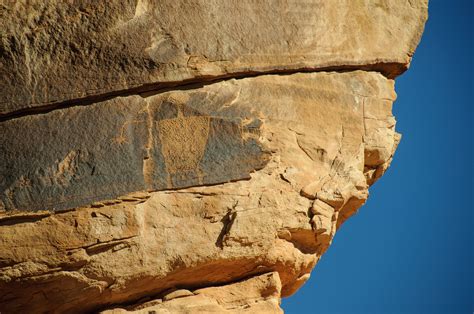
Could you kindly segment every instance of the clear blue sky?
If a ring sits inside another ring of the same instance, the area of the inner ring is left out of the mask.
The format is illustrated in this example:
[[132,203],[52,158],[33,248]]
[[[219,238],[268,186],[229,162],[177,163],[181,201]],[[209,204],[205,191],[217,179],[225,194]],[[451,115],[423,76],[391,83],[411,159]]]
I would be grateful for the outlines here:
[[398,98],[394,105],[394,114],[397,119],[397,130],[404,135],[391,167],[382,179],[371,188],[369,201],[359,212],[345,223],[336,235],[332,245],[314,270],[308,283],[290,298],[283,300],[282,307],[288,313],[473,313],[473,186],[473,79],[473,0],[430,0],[429,17],[421,43],[415,55],[410,69],[395,81]]

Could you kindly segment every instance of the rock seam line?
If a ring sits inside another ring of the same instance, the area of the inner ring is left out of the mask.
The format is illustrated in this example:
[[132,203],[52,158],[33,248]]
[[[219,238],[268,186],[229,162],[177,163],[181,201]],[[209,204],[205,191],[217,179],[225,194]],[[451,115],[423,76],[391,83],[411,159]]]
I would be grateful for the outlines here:
[[195,89],[223,81],[233,80],[263,76],[268,75],[275,75],[286,76],[301,73],[309,73],[332,72],[342,73],[358,71],[373,72],[377,72],[389,79],[394,79],[399,75],[406,71],[407,66],[399,63],[381,63],[362,65],[344,65],[315,68],[303,68],[288,70],[255,71],[239,72],[217,76],[201,76],[194,78],[180,81],[148,83],[132,88],[83,97],[59,102],[46,104],[41,106],[25,108],[4,114],[0,114],[0,123],[10,120],[38,114],[45,114],[56,110],[65,109],[78,106],[86,106],[120,97],[139,95],[145,98],[150,96],[172,91]]

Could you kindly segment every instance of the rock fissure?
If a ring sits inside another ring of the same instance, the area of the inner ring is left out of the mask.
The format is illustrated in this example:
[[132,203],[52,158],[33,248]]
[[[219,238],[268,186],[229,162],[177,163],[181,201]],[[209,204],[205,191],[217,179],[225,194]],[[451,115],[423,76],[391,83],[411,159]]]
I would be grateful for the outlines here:
[[[372,65],[349,65],[333,66],[307,69],[303,68],[292,70],[276,70],[257,72],[236,73],[231,75],[226,75],[219,77],[214,77],[210,78],[206,77],[177,82],[173,82],[149,84],[124,90],[110,92],[102,94],[95,94],[83,98],[73,99],[64,102],[47,104],[18,110],[7,113],[0,113],[0,122],[32,115],[43,114],[58,110],[65,109],[77,106],[87,106],[109,100],[118,97],[122,97],[145,94],[145,97],[167,92],[193,89],[225,81],[242,79],[267,75],[290,75],[300,73],[334,72],[341,73],[356,71],[377,72],[390,78],[394,78],[402,73],[406,70],[400,65],[379,63]],[[394,71],[393,67],[401,66],[401,69]]]
[[89,245],[77,247],[72,247],[64,249],[67,251],[72,251],[80,249],[85,249],[86,253],[90,255],[97,254],[102,252],[106,250],[113,249],[113,247],[126,242],[126,240],[133,239],[131,238],[135,238],[139,235],[135,235],[131,236],[104,241],[97,240],[97,243],[96,243]]

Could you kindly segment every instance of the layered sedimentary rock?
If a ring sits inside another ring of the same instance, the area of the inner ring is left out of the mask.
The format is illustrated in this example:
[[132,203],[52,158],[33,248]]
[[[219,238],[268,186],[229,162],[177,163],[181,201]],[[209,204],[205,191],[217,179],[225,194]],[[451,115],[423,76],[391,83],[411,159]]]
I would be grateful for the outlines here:
[[192,81],[272,71],[311,70],[335,67],[358,69],[363,68],[380,71],[390,77],[400,74],[407,66],[421,35],[426,15],[427,0],[378,1],[368,0],[340,0],[336,1],[306,0],[245,0],[241,1],[225,0],[157,1],[144,0],[67,2],[34,0],[30,1],[4,1],[0,8],[1,60],[0,77],[3,89],[0,99],[0,111],[2,115],[90,96],[94,98],[111,94],[142,91],[147,89],[175,85],[187,80]]
[[128,309],[120,308],[103,311],[104,314],[139,313],[148,314],[153,311],[156,313],[262,313],[282,313],[279,304],[279,299],[281,287],[279,276],[277,272],[273,272],[250,278],[240,282],[222,286],[199,289],[192,291],[183,289],[173,291],[167,294],[161,299],[156,299],[143,303],[139,305],[129,306]]
[[[12,305],[19,308],[27,306],[65,311],[78,306],[94,309],[110,303],[121,303],[161,293],[175,286],[189,288],[220,284],[273,270],[280,273],[283,295],[289,295],[298,288],[329,244],[336,228],[366,200],[368,184],[379,176],[390,161],[398,140],[390,110],[394,97],[393,82],[380,74],[357,71],[348,73],[314,73],[259,77],[227,81],[185,91],[168,92],[143,99],[136,96],[15,119],[2,123],[6,130],[18,130],[21,125],[30,126],[47,140],[28,146],[28,136],[23,140],[26,145],[13,145],[21,140],[12,133],[5,140],[12,153],[4,157],[9,169],[17,169],[18,173],[3,196],[8,208],[54,209],[54,203],[66,209],[77,202],[96,201],[89,207],[55,214],[39,212],[27,218],[7,215],[1,228],[3,273],[6,279],[1,292],[9,291]],[[204,144],[194,152],[186,139],[174,142],[187,148],[187,154],[173,156],[154,133],[162,134],[162,123],[182,121],[175,134],[190,123],[198,140],[206,134],[207,138],[192,142]],[[209,186],[174,190],[181,177],[176,168],[195,185],[214,183],[204,178],[227,173],[229,179],[247,179],[249,170],[239,172],[239,165],[251,166],[253,162],[263,168],[251,174],[251,179]],[[218,166],[207,167],[206,150],[214,144],[213,136],[232,146],[211,150],[210,156],[224,156],[223,171]],[[224,121],[234,121],[242,132],[211,128],[212,115]],[[102,197],[116,191],[119,187],[130,193],[114,201]],[[167,120],[157,113],[153,106],[164,109],[170,116]],[[91,129],[84,129],[85,117],[103,117],[86,125]],[[194,117],[205,117],[207,122],[197,126]],[[60,132],[56,132],[65,115],[69,118]],[[246,142],[253,142],[254,154],[246,150]],[[32,153],[43,147],[42,159]],[[151,189],[173,189],[147,194]],[[55,290],[67,282],[69,289]],[[49,143],[61,149],[47,148]],[[35,295],[39,298],[31,300],[27,295]],[[48,130],[56,133],[54,141]],[[28,244],[28,250],[17,244]],[[185,116],[186,111],[197,115]]]
[[276,1],[110,1],[106,4],[86,3],[6,2],[1,5],[0,71],[2,88],[0,111],[0,312],[91,312],[118,313],[219,312],[279,313],[280,298],[292,295],[309,277],[311,271],[331,243],[337,229],[368,199],[368,189],[387,169],[400,139],[391,110],[395,95],[393,78],[407,68],[426,21],[426,1]]

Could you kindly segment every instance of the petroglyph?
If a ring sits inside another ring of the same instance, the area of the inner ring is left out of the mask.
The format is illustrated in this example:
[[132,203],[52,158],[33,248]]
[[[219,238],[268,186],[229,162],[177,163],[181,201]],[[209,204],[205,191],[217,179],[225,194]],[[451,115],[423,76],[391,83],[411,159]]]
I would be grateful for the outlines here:
[[181,110],[178,108],[178,117],[176,118],[159,121],[158,124],[159,134],[162,145],[162,151],[168,175],[168,186],[172,188],[172,184],[170,175],[194,170],[198,172],[199,180],[199,184],[202,184],[202,176],[198,168],[200,162],[204,154],[209,134],[210,122],[210,118],[203,116],[184,117]]
[[143,175],[146,186],[148,190],[151,185],[152,187],[152,179],[151,175],[154,164],[153,158],[151,158],[151,149],[153,146],[153,129],[154,123],[150,108],[150,104],[148,101],[146,104],[146,111],[147,117],[146,121],[147,125],[147,140],[145,148],[145,154],[143,158]]
[[[137,96],[131,101],[118,98],[91,106],[71,109],[76,113],[68,120],[60,119],[61,111],[55,111],[36,117],[27,123],[31,126],[24,136],[35,138],[35,145],[15,148],[19,135],[12,133],[27,117],[4,122],[0,127],[0,132],[5,132],[1,145],[7,149],[0,150],[0,159],[4,160],[6,165],[0,174],[0,200],[6,209],[33,210],[62,210],[108,200],[113,200],[133,192],[179,189],[192,186],[209,185],[250,178],[250,172],[263,168],[268,161],[270,155],[258,141],[259,133],[262,122],[256,118],[226,118],[211,112],[200,112],[196,103],[189,105],[191,92],[167,93],[144,99]],[[51,130],[62,130],[55,133],[55,143],[37,135]],[[20,182],[34,182],[27,188]],[[98,123],[94,118],[99,116],[104,118]]]
[[74,151],[70,151],[63,160],[58,163],[57,170],[54,174],[54,177],[59,185],[64,185],[68,184],[77,171],[78,163],[78,156],[80,152]]

